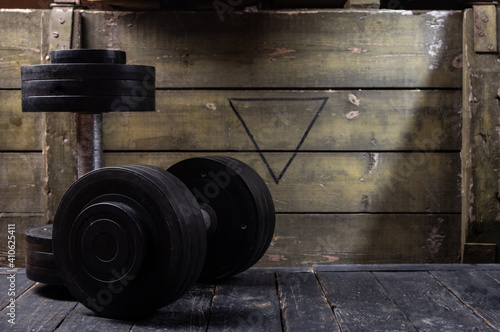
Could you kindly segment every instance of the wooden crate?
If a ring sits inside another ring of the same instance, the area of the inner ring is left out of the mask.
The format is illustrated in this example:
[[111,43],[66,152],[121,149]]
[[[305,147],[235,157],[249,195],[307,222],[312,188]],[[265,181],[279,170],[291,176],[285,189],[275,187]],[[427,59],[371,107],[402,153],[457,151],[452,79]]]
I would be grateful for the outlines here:
[[[129,64],[155,65],[157,72],[157,112],[144,114],[118,113],[104,115],[104,160],[106,166],[136,163],[146,163],[166,168],[177,161],[193,156],[226,155],[240,159],[254,167],[265,180],[273,195],[278,213],[275,238],[260,266],[304,266],[327,263],[451,263],[461,261],[461,145],[462,31],[463,11],[417,12],[376,10],[288,11],[249,13],[227,11],[221,15],[207,12],[106,12],[78,10],[83,22],[82,43],[83,48],[108,48],[126,50]],[[0,11],[0,150],[0,235],[8,223],[18,223],[18,235],[27,227],[47,222],[47,202],[53,202],[66,189],[60,184],[57,192],[46,189],[55,174],[47,175],[42,142],[46,134],[58,134],[54,149],[69,144],[70,133],[63,122],[59,127],[46,129],[41,115],[20,113],[20,66],[42,62],[46,55],[49,11],[5,11]],[[63,167],[66,186],[71,185],[72,169]],[[1,250],[0,266],[5,264],[5,249]],[[66,153],[57,158],[73,158]]]

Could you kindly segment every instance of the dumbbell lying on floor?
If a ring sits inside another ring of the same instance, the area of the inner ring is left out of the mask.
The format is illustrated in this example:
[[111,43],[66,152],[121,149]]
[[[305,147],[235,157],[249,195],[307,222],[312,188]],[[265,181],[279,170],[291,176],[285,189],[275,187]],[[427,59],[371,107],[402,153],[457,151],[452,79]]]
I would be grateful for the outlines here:
[[231,277],[251,267],[263,256],[272,239],[275,223],[275,212],[272,197],[265,183],[254,170],[242,162],[228,157],[190,158],[175,164],[166,171],[152,166],[136,165],[97,169],[78,179],[65,194],[57,210],[53,227],[54,256],[59,274],[75,298],[101,316],[125,319],[142,317],[178,299],[197,281],[215,281]]

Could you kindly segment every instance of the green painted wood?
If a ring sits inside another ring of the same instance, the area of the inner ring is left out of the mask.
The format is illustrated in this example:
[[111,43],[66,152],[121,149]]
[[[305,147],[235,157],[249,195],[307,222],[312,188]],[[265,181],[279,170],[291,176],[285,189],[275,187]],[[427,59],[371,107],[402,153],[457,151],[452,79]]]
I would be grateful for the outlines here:
[[0,151],[42,151],[42,141],[43,119],[41,114],[33,113],[22,113],[21,108],[21,91],[0,90]]
[[331,308],[315,275],[309,272],[304,273],[289,271],[277,272],[278,293],[281,307],[283,331],[340,331]]
[[498,304],[500,299],[500,272],[495,270],[489,271],[479,271],[475,269],[470,269],[465,271],[456,271],[444,272],[431,270],[431,274],[458,298],[472,311],[496,330],[500,330],[500,308]]
[[0,211],[3,213],[20,213],[33,212],[38,213],[43,211],[43,161],[41,153],[0,153]]
[[404,313],[418,331],[493,331],[486,322],[467,309],[460,301],[426,272],[400,272],[396,273],[386,272],[375,272],[373,273],[377,280],[384,288],[388,295]]
[[[289,166],[279,184],[275,183],[269,171],[258,153],[222,153],[241,160],[255,169],[264,179],[271,191],[278,212],[296,212],[305,213],[328,212],[332,213],[383,212],[421,213],[460,212],[459,198],[460,194],[459,185],[460,161],[458,153],[429,153],[418,152],[414,153],[298,153]],[[181,160],[196,156],[207,156],[215,153],[104,153],[104,166],[114,166],[128,164],[148,164],[166,168]],[[263,153],[274,174],[280,174],[294,153],[273,153]]]
[[[316,91],[239,91],[235,90],[211,91],[174,90],[157,92],[157,113],[104,113],[104,150],[144,151],[193,150],[252,150],[256,148],[244,127],[247,127],[260,149],[276,151],[295,150],[303,138],[302,150],[327,151],[345,150],[350,151],[369,151],[414,150],[419,151],[460,150],[461,134],[460,91],[425,90],[391,91],[380,90]],[[307,135],[307,130],[317,115],[316,119]]]
[[126,51],[129,63],[155,66],[157,71],[157,87],[162,88],[335,88],[395,87],[402,88],[460,88],[462,43],[460,32],[462,28],[462,12],[435,12],[413,14],[407,11],[288,11],[249,13],[241,12],[228,12],[222,22],[216,12],[162,12],[136,13],[83,11],[83,48],[114,48]]
[[42,42],[42,34],[48,26],[48,22],[45,16],[50,14],[50,11],[44,10],[0,9],[0,89],[13,88],[20,88],[21,84],[20,67],[24,65],[40,64],[42,60],[46,55],[43,51]]
[[295,266],[311,266],[315,264],[372,264],[376,263],[397,264],[402,262],[415,264],[430,263],[458,263],[460,259],[460,231],[457,227],[460,220],[460,215],[371,215],[367,214],[359,215],[286,215],[278,214],[274,238],[266,254],[256,266],[288,267]]
[[280,306],[277,295],[275,273],[263,272],[250,270],[217,285],[215,292],[211,311],[209,327],[209,331],[281,331],[281,326]]
[[361,331],[416,331],[412,324],[400,310],[390,297],[389,298],[383,288],[370,272],[352,272],[348,273],[340,272],[319,272],[317,275],[323,289],[329,302],[333,309],[342,331],[348,332]]
[[[497,243],[496,262],[500,261],[500,247],[498,240],[500,236],[500,204],[498,198],[498,182],[500,178],[498,167],[500,160],[500,142],[499,133],[500,123],[498,115],[498,103],[500,83],[500,72],[498,68],[498,54],[474,53],[474,27],[476,18],[472,9],[466,9],[464,19],[464,36],[463,101],[464,108],[463,119],[462,169],[463,169],[462,221],[463,243]],[[474,263],[484,262],[480,260]]]

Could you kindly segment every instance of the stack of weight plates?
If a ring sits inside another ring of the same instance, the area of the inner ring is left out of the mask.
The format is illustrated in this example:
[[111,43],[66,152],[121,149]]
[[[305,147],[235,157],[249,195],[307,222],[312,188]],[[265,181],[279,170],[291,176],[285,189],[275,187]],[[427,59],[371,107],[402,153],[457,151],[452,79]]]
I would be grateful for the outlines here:
[[31,280],[52,285],[63,285],[63,282],[56,267],[53,251],[52,240],[52,225],[46,225],[29,229],[26,232],[26,275]]

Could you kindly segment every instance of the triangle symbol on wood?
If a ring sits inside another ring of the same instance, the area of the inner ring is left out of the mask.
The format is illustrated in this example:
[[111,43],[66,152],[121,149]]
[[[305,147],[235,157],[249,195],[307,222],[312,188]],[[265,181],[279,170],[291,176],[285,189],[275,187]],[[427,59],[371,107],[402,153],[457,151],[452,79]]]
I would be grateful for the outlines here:
[[[276,184],[278,184],[292,163],[328,101],[329,97],[320,97],[318,98],[228,98],[231,107],[256,149]],[[272,158],[269,154],[266,158],[266,152],[290,151],[284,158]]]

